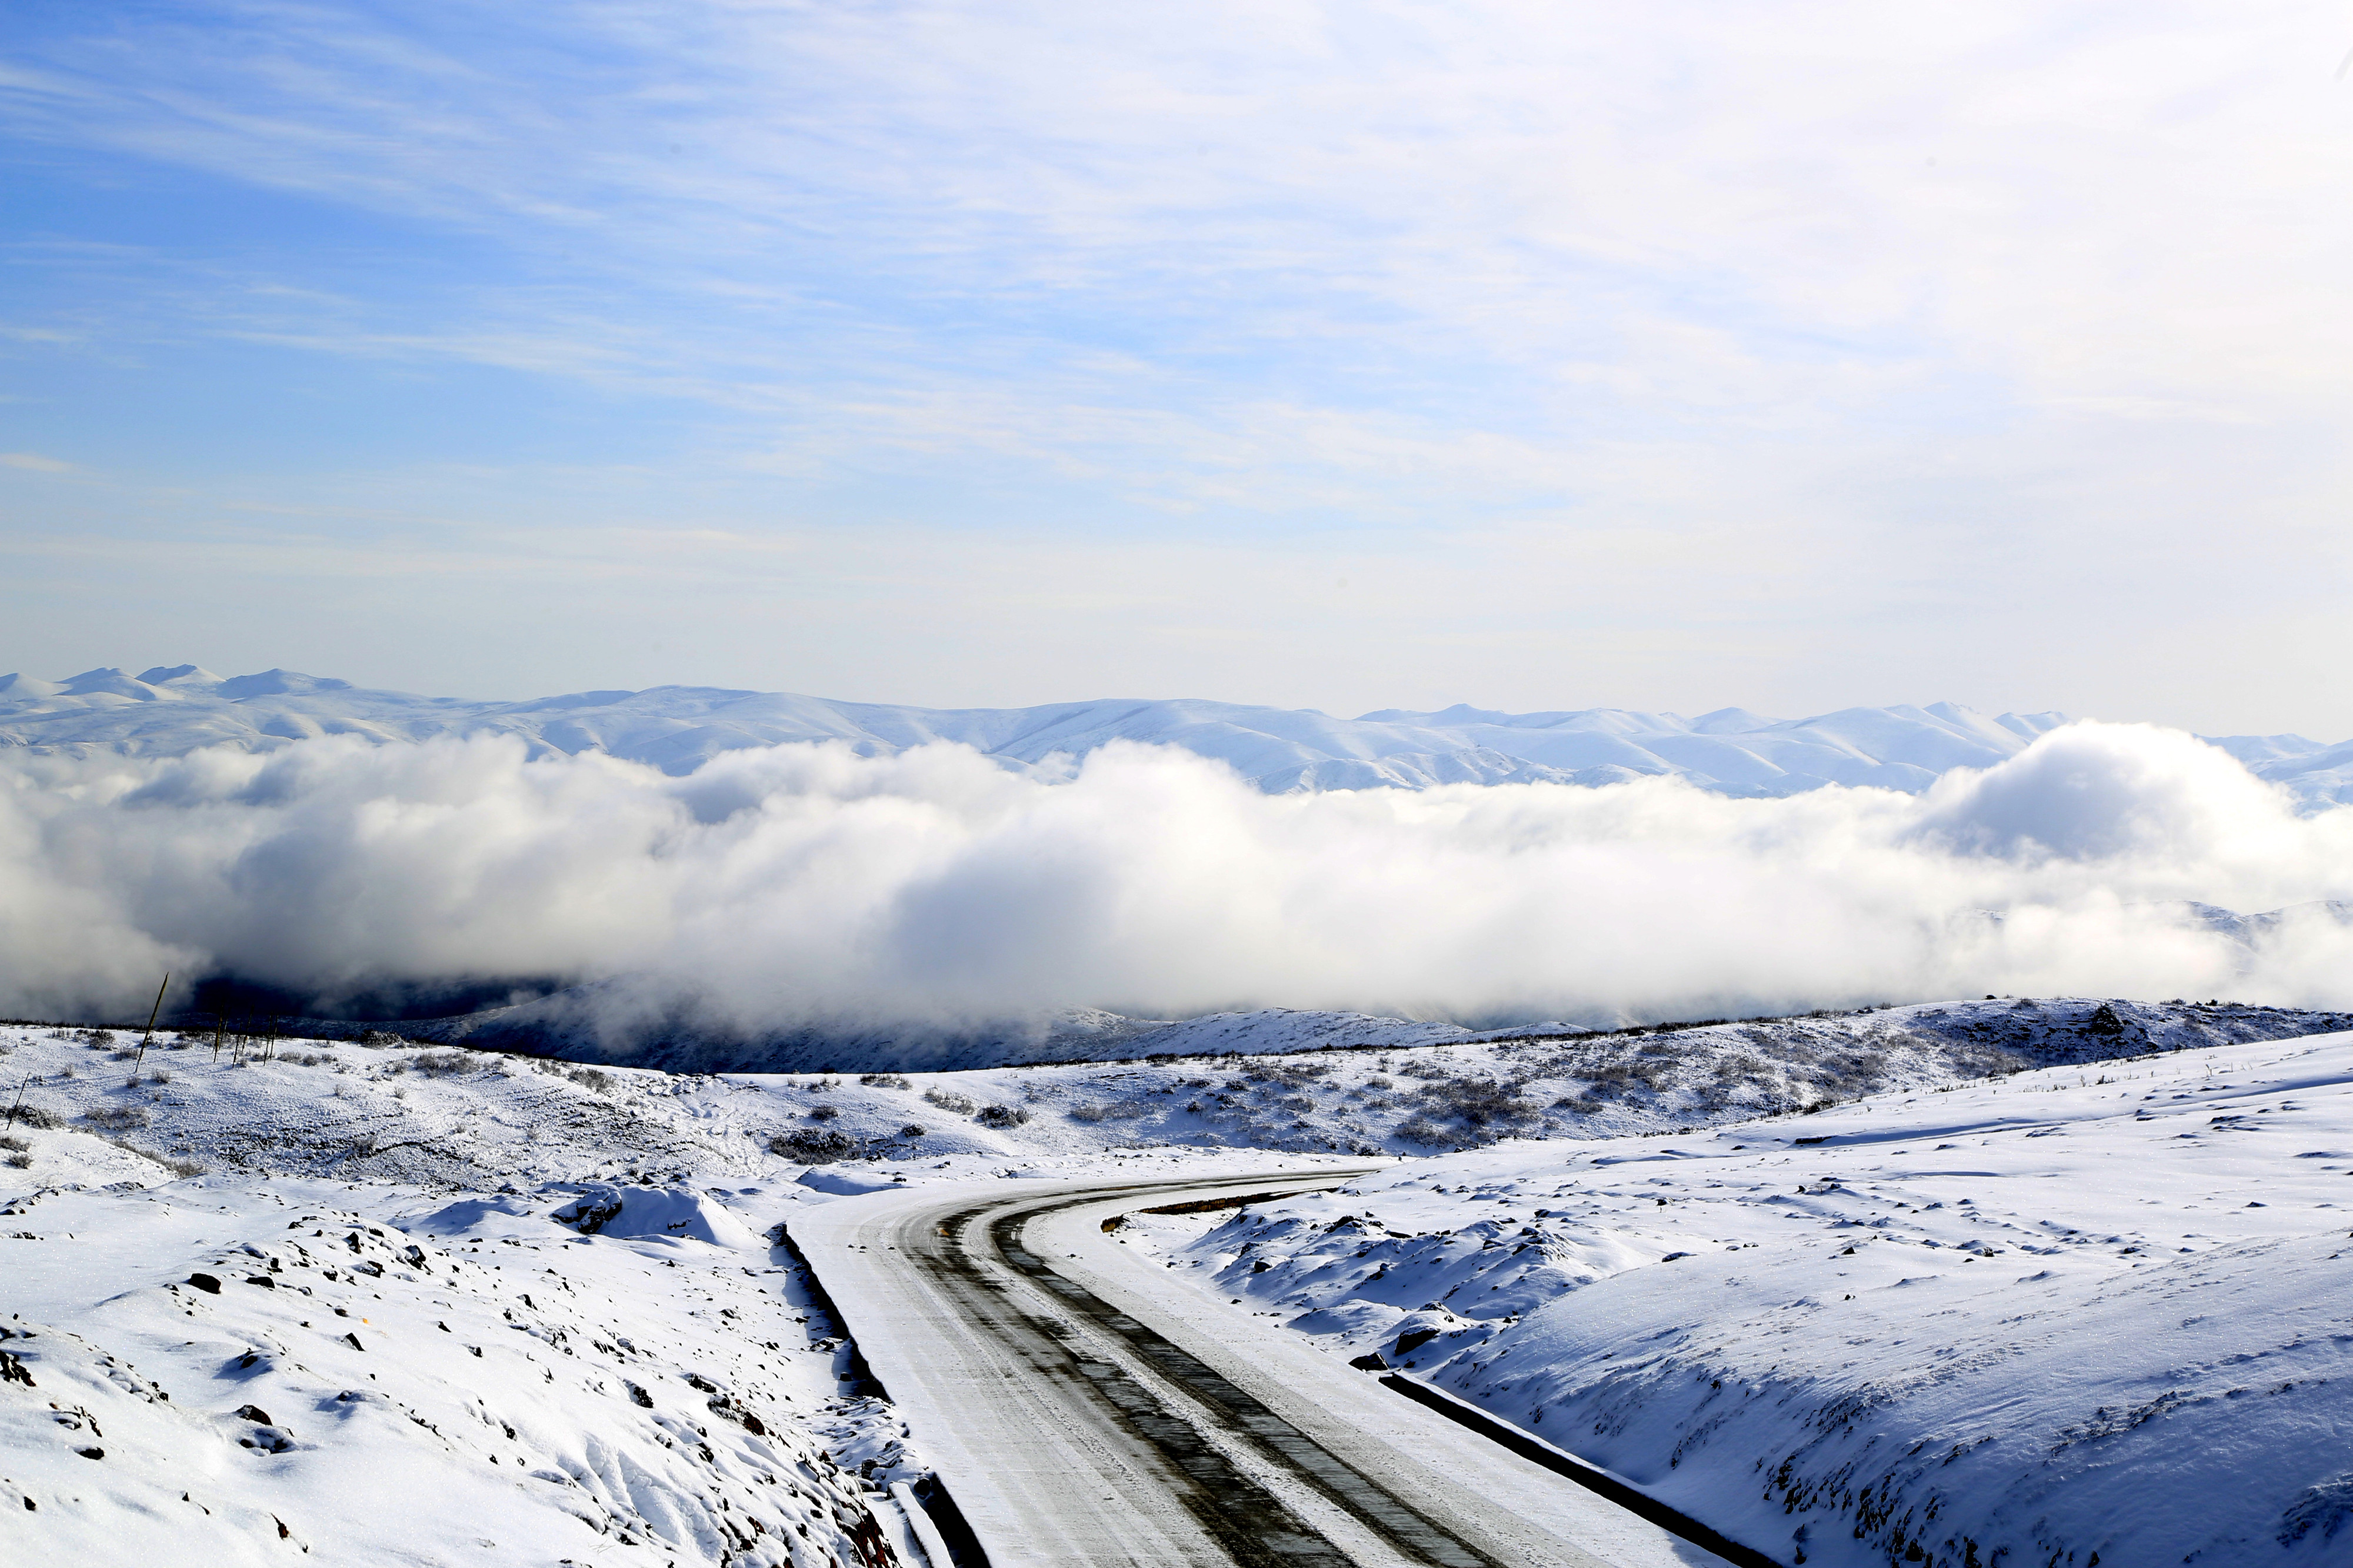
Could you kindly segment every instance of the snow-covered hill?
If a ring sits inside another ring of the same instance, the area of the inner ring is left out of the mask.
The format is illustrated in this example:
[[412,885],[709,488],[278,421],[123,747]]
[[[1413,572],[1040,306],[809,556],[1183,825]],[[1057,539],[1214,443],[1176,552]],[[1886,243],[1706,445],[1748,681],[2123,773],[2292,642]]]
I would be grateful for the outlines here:
[[1813,1118],[1588,1146],[1574,1155],[1522,1142],[1401,1166],[1344,1191],[1253,1205],[1239,1214],[1150,1216],[1121,1229],[1242,1310],[1274,1312],[1342,1357],[1372,1351],[1641,1487],[1775,1560],[1820,1568],[1983,1568],[1991,1563],[2343,1563],[2353,1552],[2353,1324],[2345,1309],[2353,1265],[2353,1035],[2042,1070],[1943,1092],[1886,1093]]
[[[644,1004],[647,988],[589,985],[478,1013],[406,1020],[389,1026],[318,1017],[275,1020],[281,1032],[344,1040],[390,1029],[420,1042],[688,1073],[829,1074],[882,1071],[935,1074],[1053,1064],[1219,1057],[1279,1057],[1342,1049],[1467,1046],[1475,1069],[1514,1076],[1509,1053],[1495,1055],[1493,1041],[1579,1040],[1586,1054],[1622,1047],[1653,1058],[1707,1059],[1757,1041],[1768,1051],[1814,1047],[1881,1052],[1925,1045],[1940,1051],[1994,1044],[2036,1051],[2062,1039],[2103,1044],[2088,1027],[2093,1004],[2021,1001],[1919,1005],[1702,1026],[1665,1024],[1615,1033],[1552,1021],[1489,1030],[1354,1012],[1270,1008],[1160,1021],[1086,1009],[987,1028],[907,1025],[799,1026],[774,1032],[749,1031],[681,1005],[666,1011]],[[2248,1006],[2116,1003],[2108,1013],[2133,1039],[2161,1038],[2168,1047],[2256,1037],[2249,1029],[2284,1034],[2353,1025],[2353,1015]],[[2248,916],[2204,905],[2180,906],[2182,921],[2253,946],[2299,912],[2353,921],[2353,905],[2333,904]],[[189,1021],[199,1038],[216,1015]]]
[[1795,1018],[1552,1036],[1432,1034],[1430,1026],[1367,1018],[1328,1031],[1336,1015],[1271,1016],[1303,1020],[1293,1054],[1244,1056],[1217,1029],[1181,1035],[1194,1053],[934,1072],[687,1073],[591,1066],[409,1043],[381,1032],[359,1042],[169,1033],[136,1064],[130,1034],[30,1026],[0,1027],[0,1067],[42,1123],[9,1159],[39,1181],[153,1181],[179,1169],[495,1189],[507,1184],[765,1182],[797,1163],[975,1162],[1001,1166],[1142,1148],[1417,1154],[1525,1138],[1595,1139],[1806,1113],[1894,1089],[1927,1089],[2039,1068],[2353,1028],[2353,1016],[2220,1004],[2001,999],[1924,1005]]
[[898,1434],[855,1431],[874,1411],[840,1389],[831,1339],[788,1268],[764,1246],[718,1245],[674,1235],[579,1236],[554,1223],[538,1195],[450,1198],[398,1186],[226,1177],[139,1189],[24,1192],[0,1209],[7,1320],[0,1325],[0,1489],[10,1562],[417,1564],[425,1563],[880,1564],[889,1516],[855,1468],[864,1457],[902,1452]]
[[[1733,1536],[1813,1563],[2000,1561],[2334,1562],[2353,1523],[2340,1438],[2348,1423],[2338,1183],[2353,1173],[2353,1017],[2216,1004],[1989,999],[1788,1019],[1585,1036],[1373,1042],[1328,1028],[1293,1056],[1210,1055],[854,1078],[671,1075],[411,1044],[167,1035],[137,1061],[132,1037],[47,1026],[0,1026],[0,1067],[21,1110],[0,1151],[0,1510],[42,1559],[411,1562],[873,1564],[892,1515],[874,1482],[920,1475],[923,1460],[768,1228],[821,1203],[896,1184],[1105,1172],[1183,1177],[1384,1151],[1415,1157],[1345,1193],[1227,1215],[1145,1217],[1122,1232],[1248,1311],[1273,1311],[1345,1354],[1377,1345],[1492,1410],[1622,1472]],[[1193,1037],[1222,1052],[1240,1024],[1229,1019]]]
[[[1223,761],[1269,792],[1537,780],[1595,784],[1649,775],[1676,775],[1736,796],[1788,795],[1833,783],[1917,792],[1953,767],[1990,767],[2065,721],[2057,713],[1988,717],[1954,704],[1852,709],[1801,720],[1776,721],[1732,708],[1694,718],[1609,709],[1508,715],[1459,705],[1435,713],[1384,710],[1346,721],[1317,713],[1198,700],[1092,700],[1023,709],[940,710],[710,688],[586,692],[513,702],[477,702],[358,689],[343,681],[279,670],[227,679],[186,664],[130,674],[106,668],[54,682],[17,674],[0,679],[0,744],[61,752],[174,755],[215,743],[261,751],[317,735],[351,734],[383,742],[480,733],[514,734],[543,752],[602,752],[683,774],[723,752],[792,742],[839,741],[870,756],[943,740],[969,745],[1018,769],[1054,777],[1072,760],[1116,740],[1172,745]],[[2353,742],[2329,747],[2292,735],[2218,740],[2258,774],[2287,784],[2316,804],[2353,797]]]

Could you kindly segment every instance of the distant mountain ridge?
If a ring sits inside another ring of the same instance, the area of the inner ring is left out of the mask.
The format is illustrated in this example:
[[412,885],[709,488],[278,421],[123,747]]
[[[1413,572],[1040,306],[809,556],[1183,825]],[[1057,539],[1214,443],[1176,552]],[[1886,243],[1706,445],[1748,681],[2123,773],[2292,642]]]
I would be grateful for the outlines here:
[[[1513,714],[1457,706],[1429,713],[1388,709],[1345,721],[1316,712],[1193,700],[1100,700],[1017,709],[943,710],[837,701],[793,694],[691,687],[582,692],[507,703],[423,697],[280,669],[226,679],[190,664],[129,674],[108,667],[57,681],[16,675],[0,678],[0,745],[54,754],[177,755],[214,744],[263,752],[311,737],[348,733],[382,744],[484,733],[517,735],[538,754],[601,752],[683,775],[725,752],[796,742],[838,741],[873,756],[941,740],[968,744],[1015,769],[1044,775],[1115,739],[1171,745],[1223,761],[1266,792],[1531,782],[1594,785],[1668,774],[1731,796],[1782,796],[1834,784],[1919,792],[1953,767],[1991,767],[2067,720],[2057,712],[1986,716],[1953,703],[1849,709],[1801,720],[1774,720],[1731,708],[1696,717],[1610,709]],[[2209,738],[2261,776],[2286,785],[2312,807],[2353,800],[2353,745],[2279,735]]]

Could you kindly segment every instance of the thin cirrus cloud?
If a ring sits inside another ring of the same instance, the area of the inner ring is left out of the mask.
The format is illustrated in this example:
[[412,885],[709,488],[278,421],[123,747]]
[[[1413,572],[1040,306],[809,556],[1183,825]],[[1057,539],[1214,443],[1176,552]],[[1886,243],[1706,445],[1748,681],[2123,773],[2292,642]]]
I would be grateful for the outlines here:
[[[2342,17],[2324,6],[1877,6],[1241,5],[1150,12],[946,4],[380,6],[329,3],[19,8],[4,111],[46,237],[113,249],[14,253],[37,284],[14,329],[75,334],[71,353],[178,366],[161,385],[223,377],[272,412],[178,457],[164,404],[45,412],[41,450],[197,499],[165,523],[105,521],[129,542],[164,526],[207,539],[224,508],[360,493],[415,517],[409,548],[457,552],[470,529],[530,525],[549,474],[615,465],[617,486],[588,484],[563,524],[817,537],[886,584],[914,552],[1138,584],[1174,549],[1198,552],[1177,593],[1213,601],[1236,542],[1366,552],[1405,577],[1464,577],[1401,635],[1388,607],[1340,610],[1326,652],[1270,658],[1280,604],[1242,593],[1190,649],[1129,644],[1114,614],[1065,623],[1109,677],[1145,689],[1361,707],[1467,695],[1506,705],[1838,706],[1859,646],[1924,696],[2151,714],[2218,730],[2353,725],[2353,710],[2274,647],[2188,658],[2149,623],[2198,614],[2313,648],[2346,563],[2328,527],[2349,490],[2338,380],[2353,329],[2335,305],[2349,233]],[[1531,560],[1529,636],[1556,661],[1594,655],[1593,605],[1640,594],[1656,605],[1653,647],[1594,692],[1446,633]],[[923,645],[940,686],[887,693],[929,700],[1036,699],[1063,659],[1021,632]],[[797,687],[818,646],[788,629],[708,647],[711,678]],[[517,689],[693,674],[647,663],[567,677],[558,668],[623,656],[553,619]],[[449,690],[479,685],[382,639],[306,658]],[[1720,648],[1745,637],[1768,652],[1726,692]],[[1883,656],[1888,625],[1925,635]]]

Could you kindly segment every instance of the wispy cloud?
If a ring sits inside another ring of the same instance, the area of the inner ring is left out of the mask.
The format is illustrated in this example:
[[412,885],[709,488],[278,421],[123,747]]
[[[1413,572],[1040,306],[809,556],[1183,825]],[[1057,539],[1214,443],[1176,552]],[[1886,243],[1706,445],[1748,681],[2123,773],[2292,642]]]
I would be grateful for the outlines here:
[[[72,191],[5,258],[27,280],[9,353],[172,362],[190,386],[240,374],[306,389],[283,405],[366,408],[337,426],[345,488],[432,489],[449,474],[448,427],[516,426],[514,460],[455,509],[484,526],[543,511],[529,477],[614,457],[663,471],[683,529],[928,531],[952,550],[1053,534],[1110,553],[1139,540],[1300,540],[1361,526],[1460,590],[1419,614],[1459,626],[1523,584],[1470,584],[1457,561],[1540,564],[1551,607],[1522,626],[1539,647],[1577,647],[1600,606],[1642,599],[1690,620],[1581,700],[1830,706],[1887,616],[1946,647],[1932,689],[1981,700],[2106,706],[2220,726],[2353,727],[2336,683],[2242,647],[2212,691],[2277,705],[2259,718],[2173,706],[2203,681],[2147,611],[2192,560],[2207,613],[2315,626],[2348,583],[2328,524],[2353,496],[2341,384],[2353,323],[2337,306],[2348,237],[2340,17],[2322,5],[1764,5],[1210,4],[1176,13],[961,3],[622,3],[526,9],[216,0],[130,12],[18,11],[0,109],[26,173]],[[211,442],[197,485],[209,503],[311,502],[320,444],[261,421]],[[1825,651],[1759,666],[1764,692],[1711,690],[1720,626],[1783,616],[1819,630]],[[1455,694],[1548,706],[1573,700],[1494,649],[1448,656]],[[114,399],[85,426],[146,458],[175,422]],[[1370,620],[1347,633],[1369,686],[1407,678]],[[81,215],[111,190],[159,198],[109,234]],[[437,375],[459,391],[403,403],[385,391]],[[804,686],[783,660],[733,679]]]

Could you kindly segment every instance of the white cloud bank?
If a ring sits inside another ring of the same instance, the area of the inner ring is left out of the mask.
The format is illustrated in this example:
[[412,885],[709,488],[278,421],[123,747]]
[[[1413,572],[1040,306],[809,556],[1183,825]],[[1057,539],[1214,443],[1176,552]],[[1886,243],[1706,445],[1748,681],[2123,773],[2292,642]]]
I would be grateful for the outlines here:
[[869,760],[830,744],[734,752],[682,779],[595,754],[533,762],[510,739],[385,746],[330,738],[262,757],[217,750],[170,760],[26,758],[0,765],[0,1011],[34,1017],[137,1010],[161,973],[228,972],[320,994],[385,981],[651,975],[702,994],[736,1022],[1007,1018],[1088,1005],[1166,1017],[1241,1005],[1356,1008],[1458,1018],[1690,1016],[1986,993],[2224,995],[2284,1003],[2353,1004],[2353,932],[2319,910],[2284,920],[2251,948],[2165,905],[2187,898],[2253,911],[2353,893],[2353,808],[2299,817],[2286,797],[2190,736],[2150,727],[2082,723],[2056,731],[1996,769],[1949,775],[1925,796],[1833,788],[1776,801],[1727,800],[1666,779],[1598,789],[1535,785],[1264,796],[1219,765],[1169,748],[1109,746],[1055,784],[1018,777],[955,745]]

